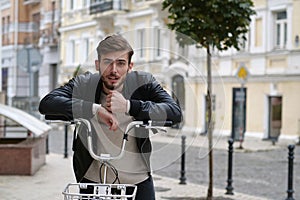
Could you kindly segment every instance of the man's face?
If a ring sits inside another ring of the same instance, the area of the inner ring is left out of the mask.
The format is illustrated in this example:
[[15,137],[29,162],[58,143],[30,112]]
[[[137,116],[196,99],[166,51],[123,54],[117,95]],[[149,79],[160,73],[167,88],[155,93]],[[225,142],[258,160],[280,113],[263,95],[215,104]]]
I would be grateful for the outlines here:
[[100,60],[96,60],[95,63],[97,71],[99,71],[101,76],[101,79],[103,82],[105,89],[112,90],[119,89],[122,85],[125,79],[128,72],[132,69],[133,65],[133,63],[128,64],[128,52],[126,51],[116,51],[118,52],[113,52],[102,55],[101,56]]

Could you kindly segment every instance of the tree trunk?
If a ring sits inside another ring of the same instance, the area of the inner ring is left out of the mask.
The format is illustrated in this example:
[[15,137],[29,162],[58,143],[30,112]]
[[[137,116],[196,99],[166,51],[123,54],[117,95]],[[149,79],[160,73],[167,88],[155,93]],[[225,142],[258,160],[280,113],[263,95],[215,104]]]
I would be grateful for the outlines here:
[[210,46],[208,46],[207,49],[207,96],[206,100],[207,112],[208,133],[207,131],[208,136],[208,140],[209,160],[209,183],[207,196],[207,200],[212,200],[213,196],[213,138],[212,136],[213,132],[212,113],[212,97],[211,99],[212,91],[212,86],[211,67],[211,57]]

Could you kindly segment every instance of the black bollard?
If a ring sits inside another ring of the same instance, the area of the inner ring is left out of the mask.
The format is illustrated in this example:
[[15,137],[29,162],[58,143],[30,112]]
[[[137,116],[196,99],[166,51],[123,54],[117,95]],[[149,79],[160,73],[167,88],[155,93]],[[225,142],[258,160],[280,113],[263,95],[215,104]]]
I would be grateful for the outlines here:
[[181,161],[181,168],[180,175],[181,173],[180,179],[180,183],[178,184],[186,184],[185,169],[185,142],[186,136],[184,135],[181,136],[182,142],[182,146]]
[[231,137],[228,141],[229,145],[228,152],[228,176],[227,183],[226,192],[225,194],[231,195],[235,194],[233,192],[234,187],[233,189],[232,182],[233,182],[232,175],[232,171],[233,165],[232,167],[233,159],[233,144],[234,142],[232,138]]
[[[49,136],[47,133],[46,140],[46,145],[45,143],[46,147],[45,146],[46,149],[45,150],[46,154],[49,154]],[[47,125],[49,125],[48,121],[47,123],[46,121]]]
[[287,192],[288,196],[286,199],[287,200],[296,200],[293,197],[294,190],[293,189],[293,165],[294,155],[294,151],[295,145],[289,145],[288,147],[289,151],[288,156],[288,188]]
[[64,154],[64,158],[68,158],[68,124],[65,124],[65,141]]
[[49,135],[47,135],[46,138],[46,154],[49,154]]

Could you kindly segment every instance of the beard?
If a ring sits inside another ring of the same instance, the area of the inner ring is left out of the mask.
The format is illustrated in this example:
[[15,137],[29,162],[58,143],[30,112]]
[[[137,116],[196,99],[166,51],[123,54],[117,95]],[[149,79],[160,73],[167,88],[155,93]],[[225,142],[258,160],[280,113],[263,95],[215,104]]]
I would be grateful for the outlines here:
[[103,78],[101,78],[105,88],[111,90],[116,90],[114,89],[118,88],[119,83],[118,85],[115,85],[111,84],[102,77]]
[[[128,72],[126,74],[119,78],[118,82],[115,84],[111,84],[105,77],[101,76],[101,79],[105,88],[109,90],[115,90],[121,87],[123,84],[125,80],[126,76]],[[109,75],[112,76],[114,75]]]

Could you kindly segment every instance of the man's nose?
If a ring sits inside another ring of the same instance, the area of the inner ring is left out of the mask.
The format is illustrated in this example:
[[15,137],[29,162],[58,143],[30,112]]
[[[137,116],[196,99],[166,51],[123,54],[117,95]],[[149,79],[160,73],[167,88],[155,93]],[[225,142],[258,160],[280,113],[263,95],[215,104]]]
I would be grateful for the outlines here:
[[117,70],[116,62],[114,60],[111,64],[111,72],[116,72]]

